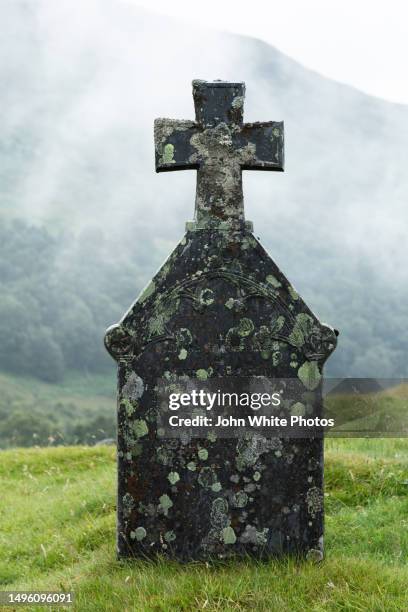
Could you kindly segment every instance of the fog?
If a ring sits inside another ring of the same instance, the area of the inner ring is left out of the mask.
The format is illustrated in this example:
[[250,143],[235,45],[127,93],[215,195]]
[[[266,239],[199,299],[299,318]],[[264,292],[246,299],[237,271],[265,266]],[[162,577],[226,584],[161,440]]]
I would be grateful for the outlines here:
[[[386,333],[388,351],[402,340],[399,329],[384,323],[381,332],[364,323],[376,313],[378,296],[389,296],[392,307],[383,302],[381,317],[391,317],[396,306],[402,310],[406,297],[406,231],[407,213],[408,108],[373,98],[306,69],[263,42],[203,28],[191,26],[146,12],[120,0],[89,0],[84,3],[42,0],[1,4],[2,37],[0,42],[1,106],[1,133],[0,204],[5,219],[16,217],[56,230],[71,230],[82,240],[94,243],[102,264],[113,259],[134,265],[141,283],[149,278],[183,233],[185,221],[193,217],[196,172],[154,174],[153,120],[159,116],[193,120],[192,78],[246,81],[245,121],[285,120],[286,173],[243,173],[246,213],[269,252],[320,317],[342,330],[345,355],[358,327],[362,346],[354,349],[354,362],[382,352]],[[62,243],[59,264],[68,268],[72,252]],[[139,258],[127,250],[130,242],[138,245]]]

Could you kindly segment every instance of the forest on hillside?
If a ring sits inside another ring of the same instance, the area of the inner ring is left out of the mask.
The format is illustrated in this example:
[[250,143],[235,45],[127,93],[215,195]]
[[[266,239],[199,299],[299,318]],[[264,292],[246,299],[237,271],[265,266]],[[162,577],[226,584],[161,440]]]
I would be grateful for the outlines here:
[[[0,371],[29,375],[48,382],[62,381],[65,372],[74,370],[84,374],[108,371],[114,365],[102,345],[105,328],[118,320],[159,265],[162,255],[153,245],[141,248],[138,242],[131,239],[123,242],[115,253],[101,229],[88,229],[79,234],[60,232],[15,220],[1,224],[0,230]],[[330,322],[335,322],[341,331],[338,350],[328,364],[328,374],[339,377],[356,376],[404,377],[408,375],[406,360],[408,337],[403,289],[392,294],[385,291],[381,280],[368,269],[363,274],[347,275],[342,260],[330,260],[330,274],[322,275],[323,285],[318,288],[323,299],[330,295]],[[299,252],[308,248],[299,244]]]
[[0,225],[0,333],[2,340],[0,347],[0,369],[7,372],[30,375],[49,382],[60,382],[66,370],[78,370],[82,372],[102,372],[113,365],[103,346],[104,328],[115,322],[140,286],[134,266],[127,267],[116,259],[101,260],[98,256],[98,241],[100,248],[101,236],[84,236],[79,240],[67,233],[52,234],[43,227],[31,226],[21,220]]

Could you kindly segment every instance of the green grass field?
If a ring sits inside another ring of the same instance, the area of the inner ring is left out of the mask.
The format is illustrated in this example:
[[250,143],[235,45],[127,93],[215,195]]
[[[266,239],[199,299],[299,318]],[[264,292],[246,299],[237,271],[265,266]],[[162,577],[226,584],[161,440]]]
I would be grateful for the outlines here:
[[73,590],[76,597],[74,609],[88,611],[112,610],[157,611],[235,610],[284,611],[408,611],[408,440],[347,440],[333,439],[326,442],[326,558],[320,565],[292,560],[263,562],[245,561],[230,563],[180,565],[172,562],[118,562],[115,557],[115,450],[110,447],[66,447],[43,449],[21,449],[1,451],[1,491],[0,578],[2,590]]

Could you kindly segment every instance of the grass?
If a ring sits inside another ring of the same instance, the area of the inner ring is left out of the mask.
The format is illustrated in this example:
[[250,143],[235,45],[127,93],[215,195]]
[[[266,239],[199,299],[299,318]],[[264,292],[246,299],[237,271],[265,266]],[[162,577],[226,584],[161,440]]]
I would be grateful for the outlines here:
[[2,590],[74,590],[76,598],[75,610],[83,611],[194,611],[198,610],[271,611],[405,611],[408,607],[408,440],[349,440],[331,439],[326,442],[326,558],[320,565],[288,559],[260,563],[247,560],[231,563],[181,565],[175,562],[157,561],[118,562],[115,557],[115,450],[110,447],[72,447],[40,449],[21,449],[2,451],[0,471],[2,497],[0,503],[0,581]]

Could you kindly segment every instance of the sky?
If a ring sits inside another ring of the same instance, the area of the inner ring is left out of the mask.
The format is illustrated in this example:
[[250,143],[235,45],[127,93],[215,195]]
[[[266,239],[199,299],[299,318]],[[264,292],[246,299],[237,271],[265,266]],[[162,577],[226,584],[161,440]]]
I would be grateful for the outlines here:
[[408,79],[406,75],[406,59],[408,55],[408,3],[404,0],[296,0],[223,0],[205,0],[199,3],[189,0],[125,0],[130,3],[201,25],[256,37],[269,43],[306,66],[325,76],[353,86],[367,93],[395,102],[408,104]]

